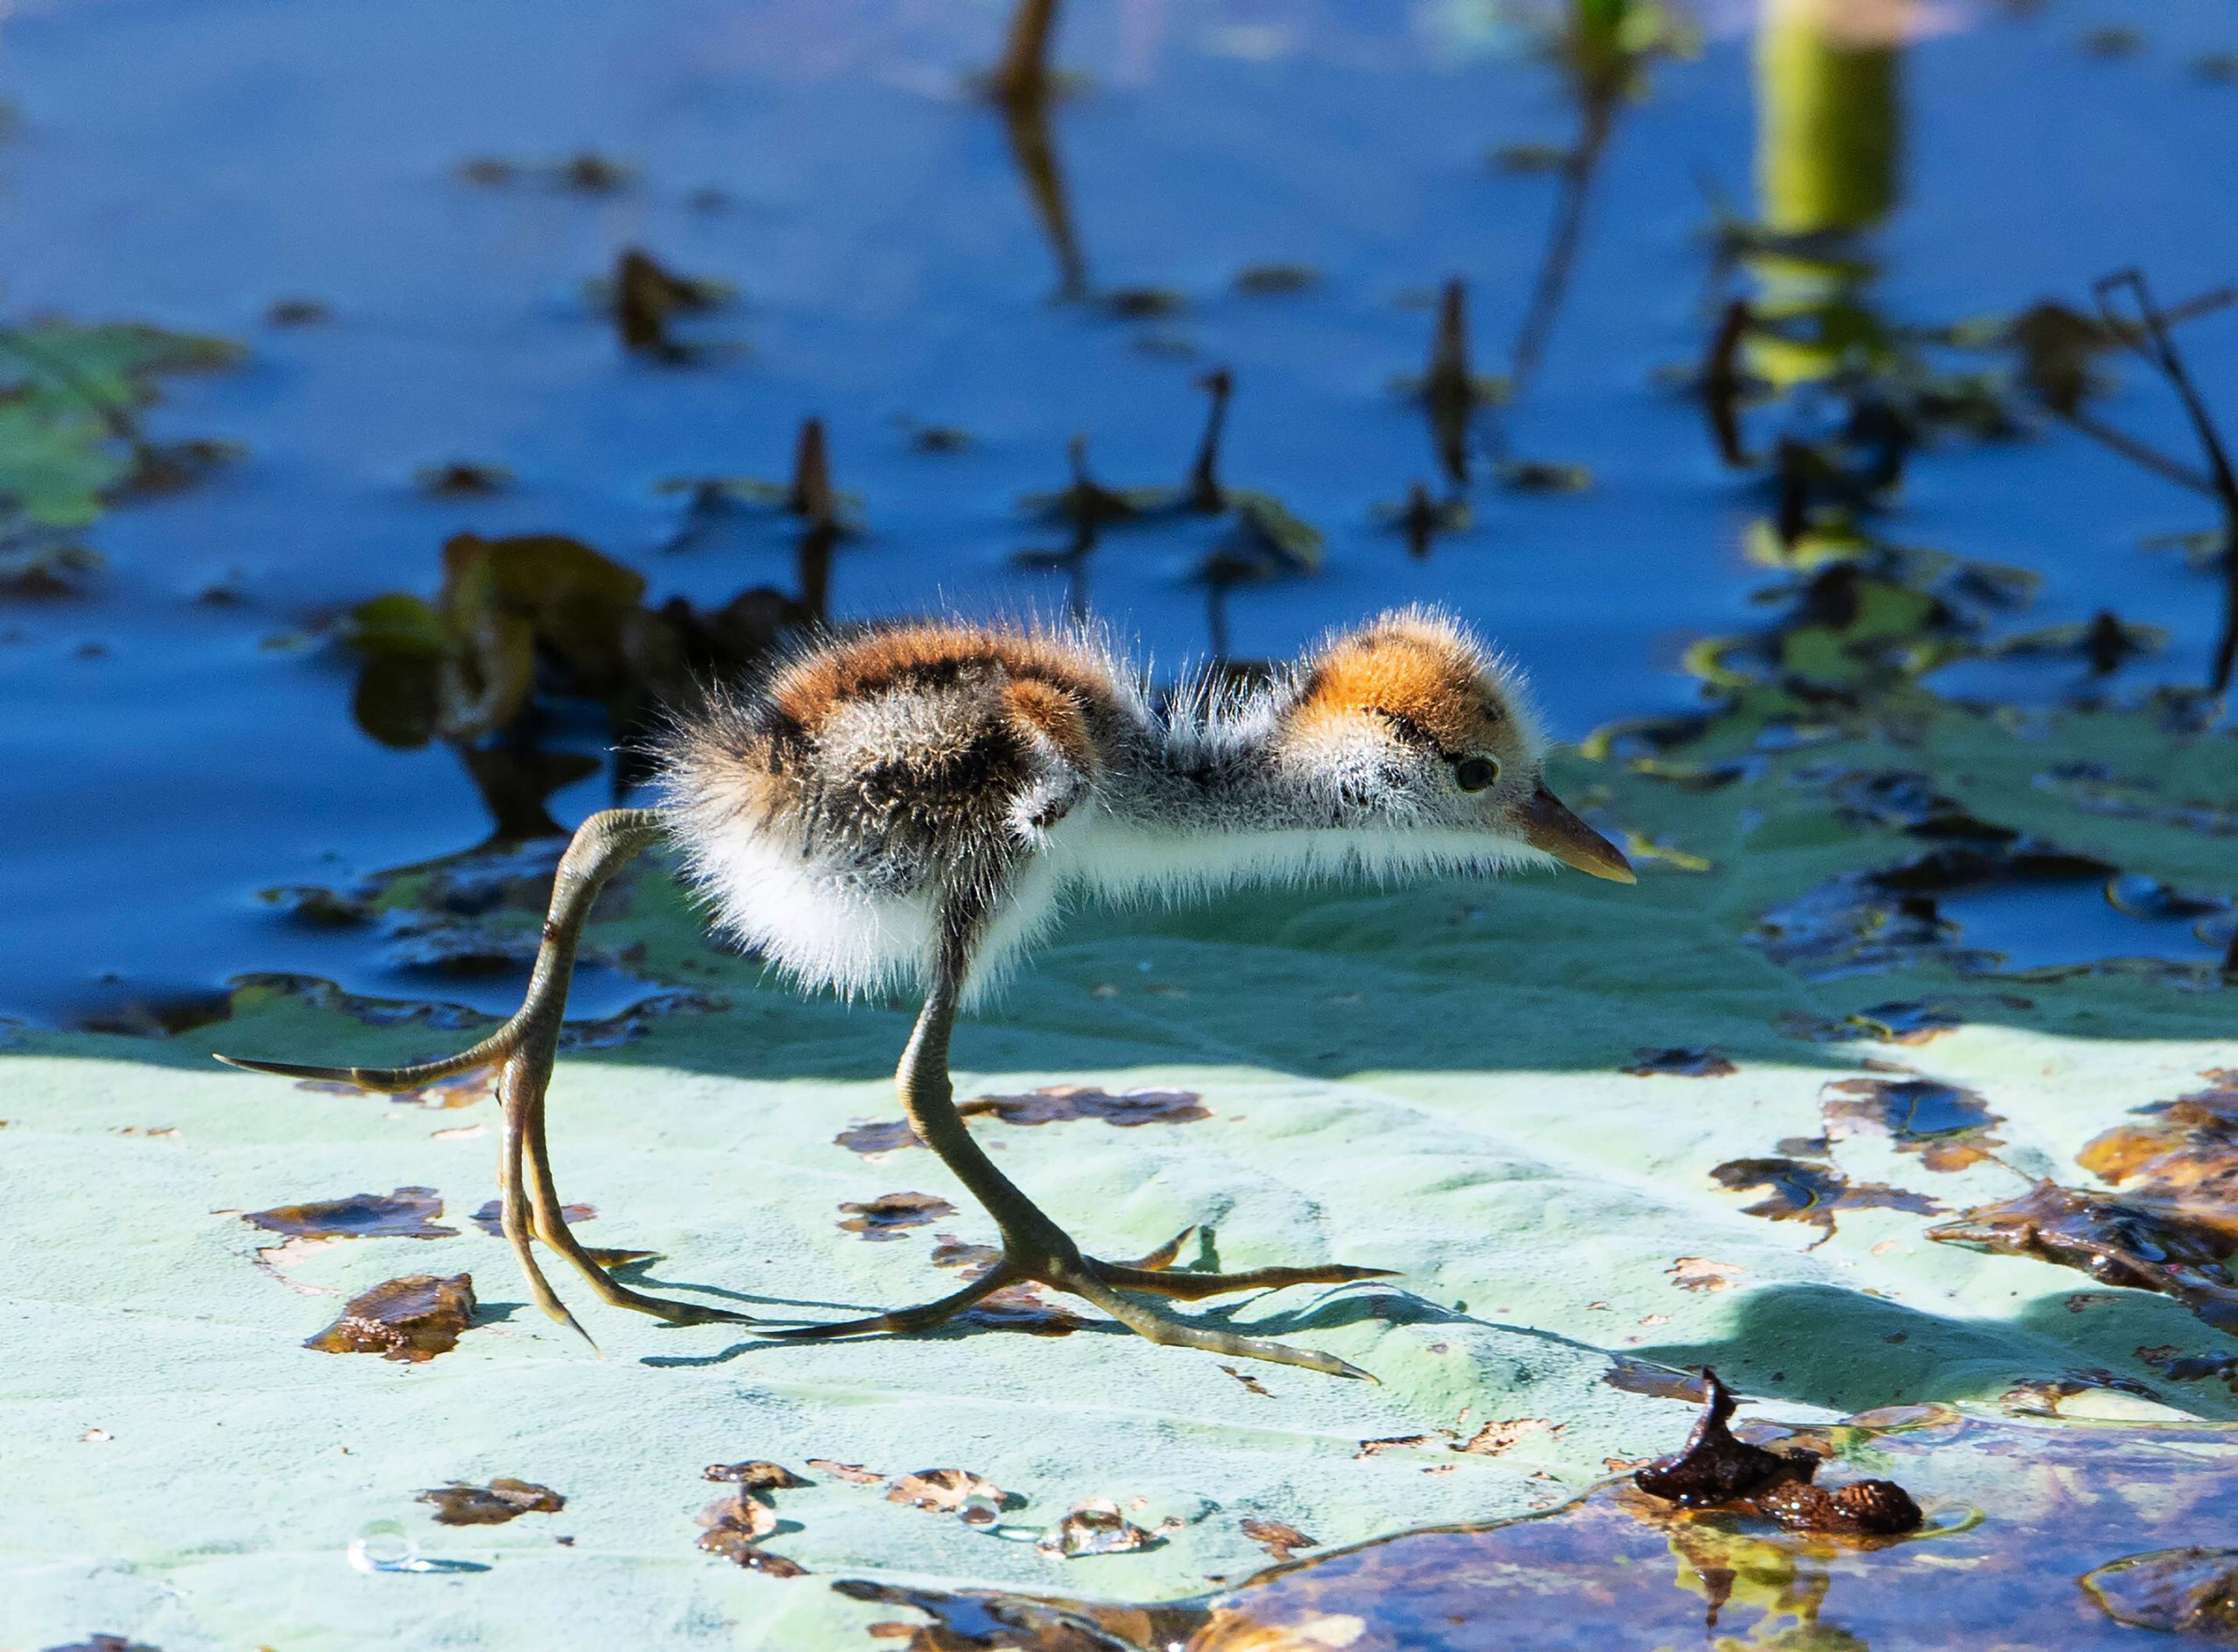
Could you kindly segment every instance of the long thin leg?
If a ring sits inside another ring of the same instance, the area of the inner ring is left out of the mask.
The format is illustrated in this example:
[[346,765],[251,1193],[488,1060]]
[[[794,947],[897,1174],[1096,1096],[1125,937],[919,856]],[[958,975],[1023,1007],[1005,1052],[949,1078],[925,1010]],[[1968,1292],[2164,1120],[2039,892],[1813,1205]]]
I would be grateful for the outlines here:
[[567,1225],[553,1184],[545,1128],[546,1099],[564,1018],[566,999],[580,935],[598,894],[616,871],[658,836],[661,817],[650,809],[613,809],[592,816],[580,827],[559,865],[539,949],[522,1008],[497,1031],[463,1052],[435,1061],[400,1068],[325,1067],[218,1057],[220,1061],[252,1072],[350,1083],[377,1092],[413,1090],[443,1076],[503,1062],[498,1093],[504,1117],[499,1169],[502,1226],[539,1305],[555,1320],[589,1337],[553,1291],[533,1256],[530,1239],[539,1238],[573,1263],[605,1301],[680,1323],[709,1322],[757,1322],[751,1315],[727,1309],[650,1296],[620,1284],[579,1244]]
[[[790,1339],[928,1329],[981,1300],[994,1281],[1034,1281],[1082,1297],[1153,1342],[1293,1365],[1340,1376],[1373,1380],[1370,1374],[1331,1355],[1188,1324],[1120,1295],[1116,1284],[1160,1291],[1178,1277],[1165,1272],[1187,1232],[1135,1265],[1108,1265],[1094,1261],[1000,1170],[971,1136],[955,1105],[949,1062],[949,1038],[980,913],[959,900],[945,914],[928,994],[896,1076],[904,1111],[917,1137],[933,1149],[995,1218],[1004,1239],[1005,1261],[987,1276],[941,1301],[841,1325],[794,1328],[774,1334]],[[1283,1275],[1283,1282],[1370,1276],[1375,1270],[1337,1269],[1261,1270]]]
[[507,1093],[513,1086],[518,1056],[508,1060],[499,1085],[504,1115],[503,1139],[499,1165],[501,1228],[539,1307],[554,1320],[573,1329],[595,1350],[596,1344],[554,1292],[533,1253],[532,1216],[523,1177],[526,1158],[523,1150],[527,1122],[527,1110],[512,1103]]

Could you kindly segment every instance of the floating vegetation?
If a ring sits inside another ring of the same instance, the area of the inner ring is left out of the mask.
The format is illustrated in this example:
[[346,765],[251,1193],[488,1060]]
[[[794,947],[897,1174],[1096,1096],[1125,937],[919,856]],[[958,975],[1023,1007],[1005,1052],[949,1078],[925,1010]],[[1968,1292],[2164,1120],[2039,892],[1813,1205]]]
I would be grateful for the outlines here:
[[1232,282],[1236,293],[1246,297],[1271,297],[1305,292],[1321,284],[1320,272],[1307,265],[1272,263],[1248,266],[1238,271]]
[[593,195],[613,194],[629,188],[638,176],[636,165],[586,150],[560,160],[525,162],[491,156],[475,157],[461,163],[457,170],[461,180],[477,186],[496,188],[526,184]]
[[619,254],[610,282],[592,286],[592,302],[609,311],[623,346],[633,353],[666,363],[684,364],[704,352],[704,348],[680,341],[672,335],[672,324],[677,319],[719,309],[732,302],[733,291],[725,283],[676,274],[640,249],[631,247]]
[[1417,561],[1427,560],[1436,538],[1467,531],[1473,523],[1473,510],[1465,496],[1456,494],[1442,500],[1434,498],[1426,484],[1418,481],[1411,484],[1407,498],[1399,503],[1380,503],[1373,509],[1377,520],[1406,537],[1410,556]]
[[404,593],[376,597],[350,611],[342,634],[360,661],[352,707],[360,727],[384,746],[412,750],[438,740],[455,749],[494,817],[496,845],[562,835],[546,808],[550,793],[597,771],[600,760],[586,753],[546,749],[538,738],[550,711],[570,701],[602,709],[611,741],[627,742],[648,727],[657,706],[689,702],[697,681],[748,670],[808,619],[806,607],[770,587],[754,587],[711,613],[677,600],[649,610],[644,578],[577,540],[551,533],[489,539],[462,533],[444,545],[442,588],[434,601]]
[[88,326],[53,320],[0,330],[0,579],[30,594],[45,594],[40,581],[53,580],[64,590],[96,566],[66,556],[67,544],[42,538],[39,531],[82,528],[96,521],[108,503],[126,494],[166,491],[191,483],[234,455],[228,444],[197,440],[161,444],[147,435],[140,415],[157,399],[157,383],[167,376],[224,369],[240,359],[240,347],[223,340],[124,323]]
[[1581,465],[1505,459],[1497,465],[1494,471],[1501,485],[1512,491],[1534,494],[1565,495],[1582,493],[1592,488],[1594,477],[1589,469]]
[[470,1274],[448,1276],[412,1275],[387,1281],[349,1300],[340,1320],[305,1342],[304,1347],[330,1353],[369,1353],[401,1363],[423,1363],[455,1348],[461,1335],[473,1324],[476,1306]]
[[414,473],[415,486],[430,498],[457,499],[490,496],[505,491],[514,484],[514,474],[504,467],[465,461],[452,461],[421,468]]

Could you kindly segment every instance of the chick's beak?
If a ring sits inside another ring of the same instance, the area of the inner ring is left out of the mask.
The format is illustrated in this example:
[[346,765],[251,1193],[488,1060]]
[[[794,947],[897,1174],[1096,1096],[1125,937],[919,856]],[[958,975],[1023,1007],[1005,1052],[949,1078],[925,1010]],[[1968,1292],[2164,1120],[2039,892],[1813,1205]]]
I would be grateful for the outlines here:
[[1513,815],[1526,842],[1574,868],[1598,878],[1629,885],[1637,882],[1633,870],[1622,852],[1570,810],[1542,783]]

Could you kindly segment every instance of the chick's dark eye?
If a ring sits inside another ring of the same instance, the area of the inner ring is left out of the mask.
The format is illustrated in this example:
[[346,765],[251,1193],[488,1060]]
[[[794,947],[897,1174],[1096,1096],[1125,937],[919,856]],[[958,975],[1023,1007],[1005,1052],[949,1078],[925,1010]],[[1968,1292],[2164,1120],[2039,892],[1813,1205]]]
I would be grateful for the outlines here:
[[1465,792],[1474,793],[1485,789],[1496,782],[1500,774],[1500,766],[1497,760],[1487,757],[1476,756],[1464,759],[1456,766],[1455,777],[1458,787]]

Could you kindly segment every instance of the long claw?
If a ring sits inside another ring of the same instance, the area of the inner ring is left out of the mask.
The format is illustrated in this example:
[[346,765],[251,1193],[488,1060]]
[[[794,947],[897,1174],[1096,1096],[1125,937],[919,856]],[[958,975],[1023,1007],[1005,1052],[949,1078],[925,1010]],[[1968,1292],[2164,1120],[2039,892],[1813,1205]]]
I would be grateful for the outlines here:
[[533,1300],[549,1317],[576,1332],[602,1358],[598,1345],[553,1290],[534,1255],[531,1239],[531,1220],[524,1178],[527,1110],[518,1103],[512,1089],[518,1079],[518,1059],[509,1064],[500,1082],[504,1118],[500,1164],[500,1207],[502,1232],[530,1286]]
[[1182,1230],[1171,1239],[1151,1252],[1129,1263],[1111,1265],[1118,1267],[1142,1272],[1162,1272],[1170,1268],[1178,1257],[1184,1244],[1197,1231],[1199,1225],[1193,1224]]
[[1185,1346],[1236,1357],[1248,1357],[1373,1383],[1378,1381],[1372,1374],[1333,1355],[1192,1325],[1126,1298],[1095,1278],[1082,1274],[1066,1276],[1060,1288],[1083,1297],[1141,1336],[1161,1345]]
[[913,1334],[929,1329],[960,1314],[995,1291],[1018,1281],[1020,1274],[999,1266],[991,1272],[946,1297],[924,1304],[848,1322],[789,1328],[767,1333],[775,1338],[801,1341],[823,1340],[872,1334]]
[[1198,1274],[1128,1264],[1090,1263],[1097,1275],[1112,1287],[1182,1300],[1198,1300],[1248,1290],[1280,1288],[1299,1284],[1343,1284],[1368,1279],[1397,1277],[1396,1270],[1336,1264],[1303,1267],[1271,1267],[1242,1272]]

